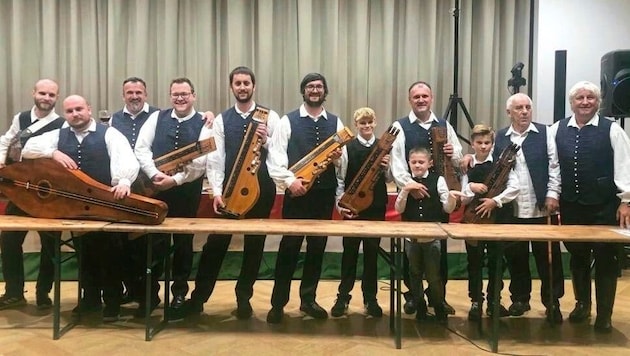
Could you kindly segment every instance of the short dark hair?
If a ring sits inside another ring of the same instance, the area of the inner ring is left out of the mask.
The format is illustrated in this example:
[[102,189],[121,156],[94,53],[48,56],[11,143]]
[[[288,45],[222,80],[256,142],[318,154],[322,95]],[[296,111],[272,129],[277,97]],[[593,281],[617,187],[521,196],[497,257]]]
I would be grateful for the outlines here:
[[180,84],[187,83],[191,88],[191,93],[195,93],[194,85],[192,84],[191,80],[185,77],[181,77],[179,78],[173,79],[170,84],[169,88],[171,88],[173,84]]
[[231,86],[233,79],[234,75],[238,74],[242,74],[249,75],[251,79],[253,85],[255,86],[256,82],[255,75],[253,71],[249,67],[243,66],[238,66],[231,71],[229,75],[229,83]]
[[145,88],[146,90],[146,84],[144,80],[138,77],[131,76],[133,77],[129,77],[123,81],[123,86],[126,84],[130,82],[134,83],[138,82],[142,84]]
[[305,89],[308,83],[319,80],[323,81],[322,82],[324,87],[324,91],[327,96],[328,92],[328,88],[327,83],[325,78],[322,74],[318,73],[308,73],[302,80],[300,86],[300,90],[301,94],[305,94]]
[[430,85],[427,82],[423,81],[416,81],[410,85],[408,89],[408,94],[414,86],[421,84],[427,87],[431,92],[432,90],[432,89]]

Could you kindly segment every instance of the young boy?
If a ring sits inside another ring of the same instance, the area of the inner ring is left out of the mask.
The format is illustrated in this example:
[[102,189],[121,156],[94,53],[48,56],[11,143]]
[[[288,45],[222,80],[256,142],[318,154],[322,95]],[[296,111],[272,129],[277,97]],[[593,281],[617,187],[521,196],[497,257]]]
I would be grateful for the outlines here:
[[[468,317],[469,321],[479,321],[482,315],[483,291],[482,269],[483,265],[484,250],[487,250],[488,258],[488,270],[489,280],[487,288],[487,294],[488,304],[486,312],[488,316],[492,316],[494,302],[499,302],[493,300],[495,283],[496,264],[498,256],[498,246],[496,242],[488,242],[480,241],[474,245],[466,241],[469,281],[468,285],[469,293],[472,302]],[[489,188],[483,183],[492,170],[493,160],[491,153],[494,143],[494,132],[490,127],[480,124],[474,126],[471,136],[471,144],[474,151],[472,162],[467,174],[462,180],[462,204],[469,204],[476,195],[487,193]],[[510,170],[507,186],[501,193],[493,197],[480,198],[480,205],[476,209],[476,213],[482,217],[487,217],[497,213],[494,208],[500,208],[517,197],[519,191],[517,174]],[[500,303],[499,308],[499,317],[509,316],[508,310]],[[501,279],[500,284],[500,290],[504,287]]]
[[[433,164],[429,151],[424,148],[414,148],[409,151],[408,162],[413,180],[404,186],[397,198],[395,205],[396,211],[402,214],[402,221],[437,222],[443,221],[444,215],[453,212],[457,202],[457,192],[449,193],[446,182],[443,177],[429,171]],[[445,296],[440,271],[440,241],[436,239],[405,239],[405,251],[409,261],[409,267],[411,291],[416,307],[416,321],[427,320],[427,307],[424,297],[424,290],[422,276],[425,275],[429,286],[430,298],[433,302],[436,320],[442,323],[446,323],[448,314],[444,307]]]
[[[361,288],[362,288],[364,305],[367,315],[374,317],[382,317],[382,309],[378,304],[376,296],[377,292],[377,255],[380,242],[379,238],[343,237],[343,251],[341,267],[341,281],[339,286],[337,299],[331,310],[332,317],[340,317],[346,313],[351,297],[350,293],[353,288],[356,277],[359,246],[363,242],[363,272]],[[343,147],[340,161],[341,165],[337,171],[338,188],[336,194],[337,203],[341,198],[346,187],[350,184],[370,154],[374,145],[378,145],[378,140],[373,133],[376,123],[375,111],[368,107],[356,109],[353,115],[358,136]],[[385,216],[387,201],[387,192],[386,181],[391,181],[391,176],[388,172],[379,176],[374,188],[374,198],[372,204],[358,215],[354,215],[350,210],[337,205],[338,212],[346,219],[373,220],[385,220]],[[389,153],[383,157],[380,165],[385,168],[389,168]]]

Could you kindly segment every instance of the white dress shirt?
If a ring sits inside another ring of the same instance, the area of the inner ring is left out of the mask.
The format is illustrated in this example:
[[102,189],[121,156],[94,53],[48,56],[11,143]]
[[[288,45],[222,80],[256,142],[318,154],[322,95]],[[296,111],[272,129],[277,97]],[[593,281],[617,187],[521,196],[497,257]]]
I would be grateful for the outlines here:
[[[6,162],[6,158],[8,151],[9,146],[11,142],[20,131],[20,126],[19,117],[21,113],[17,113],[13,118],[12,123],[9,129],[5,134],[0,137],[0,163]],[[47,116],[42,118],[38,118],[35,113],[35,106],[32,107],[30,115],[32,124],[39,120],[42,123],[43,127],[60,117],[53,109]]]
[[[223,118],[221,113],[213,120],[213,135],[215,142],[216,150],[208,154],[207,165],[206,170],[208,179],[213,191],[213,196],[223,196],[223,182],[225,178],[225,136]],[[267,121],[267,140],[262,147],[268,150],[273,132],[279,123],[280,119],[279,115],[273,110],[269,110]],[[251,107],[245,112],[240,111],[236,105],[234,110],[245,120],[255,109],[256,105],[253,101]]]
[[[399,188],[403,187],[413,179],[408,169],[407,154],[405,151],[405,134],[399,122],[395,121],[392,126],[400,130],[393,144],[391,154],[391,169],[394,180]],[[462,157],[462,146],[452,126],[447,121],[446,125],[447,129],[447,142],[452,144],[454,152],[452,158],[453,163],[457,168]],[[416,122],[424,129],[429,130],[433,121],[439,121],[432,111],[428,120],[424,122],[420,121],[415,114],[411,111],[408,116],[410,123]]]
[[[514,169],[518,178],[519,194],[515,199],[514,210],[514,216],[518,218],[537,218],[546,216],[550,213],[540,209],[536,203],[537,200],[532,179],[528,168],[523,149],[517,151],[516,162]],[[549,178],[547,189],[546,196],[558,200],[561,191],[560,176],[560,171],[555,140],[551,137],[549,128],[547,130],[547,147]],[[512,126],[509,127],[505,135],[509,137],[511,141],[521,147],[523,142],[527,137],[530,132],[539,132],[535,125],[531,123],[529,126],[522,134],[514,130]],[[544,202],[537,202],[543,205]]]
[[[139,169],[139,165],[127,140],[124,135],[114,128],[110,126],[107,130],[104,137],[110,159],[110,171],[112,179],[111,185],[115,186],[119,184],[129,186],[136,179]],[[23,148],[22,153],[22,157],[27,159],[44,158],[52,158],[53,152],[58,150],[59,136],[61,130],[57,129],[29,139]],[[92,118],[89,127],[82,131],[77,131],[71,127],[70,129],[75,135],[80,144],[88,134],[96,131],[96,125],[100,125]]]
[[[287,149],[289,140],[291,136],[291,127],[288,116],[284,115],[280,120],[277,128],[275,129],[271,139],[271,143],[267,160],[267,165],[270,176],[281,190],[286,190],[296,179],[295,175],[289,170]],[[302,104],[299,109],[300,117],[304,118],[308,117],[316,122],[320,119],[328,120],[327,112],[324,108],[318,117],[311,116],[305,109],[305,104]],[[341,131],[344,127],[341,119],[337,118],[337,127],[336,132]]]
[[[501,193],[491,198],[497,203],[497,208],[501,208],[503,205],[512,201],[519,195],[519,182],[518,177],[514,169],[511,169],[509,173],[506,188]],[[470,187],[468,175],[464,175],[462,178],[462,193],[465,195],[462,199],[462,204],[469,204],[475,196]],[[494,162],[491,154],[483,161],[479,161],[475,155],[473,155],[472,168],[478,164],[482,164],[486,162]],[[480,184],[484,182],[476,182]]]
[[[158,118],[161,111],[159,110],[152,113],[140,130],[138,136],[134,151],[143,172],[150,178],[154,177],[159,171],[155,166],[153,154],[151,150],[153,142],[155,138],[155,134]],[[183,171],[175,173],[172,177],[178,186],[193,181],[204,175],[206,168],[206,154],[195,159],[190,163],[185,166]],[[180,123],[190,119],[197,113],[194,109],[186,116],[181,118],[177,116],[173,109],[171,113],[171,117],[177,119]],[[213,131],[204,125],[200,133],[198,140],[202,140],[210,137]]]
[[[617,194],[623,203],[630,203],[630,140],[622,128],[616,122],[612,122],[610,130],[610,140],[613,151],[614,173],[614,181],[620,193]],[[597,113],[584,125],[598,126],[600,117]],[[559,123],[557,122],[549,128],[551,138],[555,141]],[[571,127],[575,127],[579,129],[575,119],[575,115],[572,115],[567,125]]]

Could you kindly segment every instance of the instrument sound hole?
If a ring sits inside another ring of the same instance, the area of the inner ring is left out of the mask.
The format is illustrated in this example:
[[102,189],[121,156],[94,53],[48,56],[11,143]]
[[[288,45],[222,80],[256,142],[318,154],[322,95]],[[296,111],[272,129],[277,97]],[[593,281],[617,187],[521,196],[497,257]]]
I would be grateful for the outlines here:
[[365,192],[359,192],[358,195],[360,198],[365,198],[366,194]]
[[46,180],[44,180],[38,182],[37,194],[39,198],[44,199],[50,196],[51,195],[50,191],[52,186],[50,182]]
[[242,188],[240,192],[242,194],[240,195],[247,196],[249,193],[249,189],[245,187],[243,188]]

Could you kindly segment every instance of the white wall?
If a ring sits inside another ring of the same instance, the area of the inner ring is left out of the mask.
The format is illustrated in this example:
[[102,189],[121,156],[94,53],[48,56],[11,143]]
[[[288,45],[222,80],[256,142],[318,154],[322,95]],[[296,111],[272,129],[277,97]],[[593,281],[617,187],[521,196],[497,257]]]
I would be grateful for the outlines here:
[[[581,80],[587,80],[600,85],[600,61],[603,54],[614,50],[630,48],[630,22],[627,17],[630,12],[630,1],[626,0],[537,0],[537,27],[534,46],[534,77],[533,98],[535,105],[534,120],[543,123],[553,123],[554,65],[556,50],[567,50],[567,92],[572,85]],[[571,111],[567,100],[566,104],[567,116]],[[630,120],[626,120],[626,131],[630,125]]]

